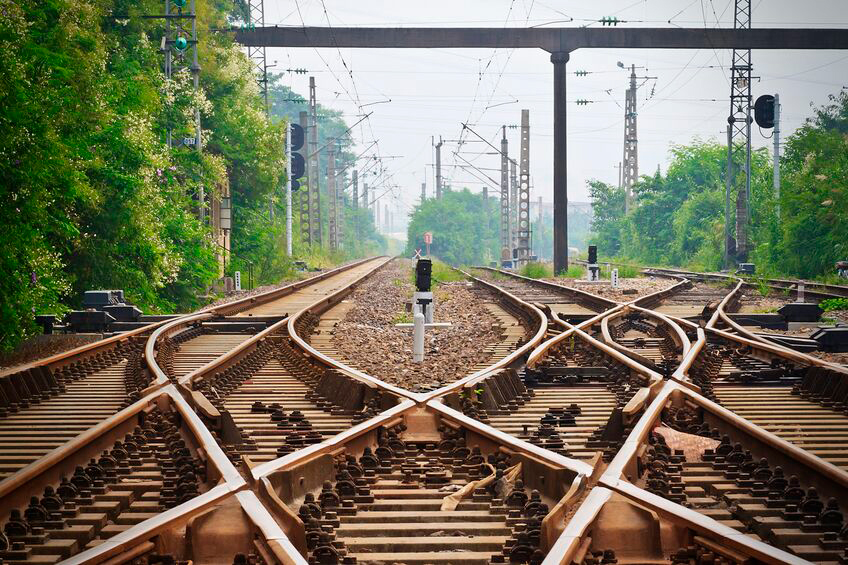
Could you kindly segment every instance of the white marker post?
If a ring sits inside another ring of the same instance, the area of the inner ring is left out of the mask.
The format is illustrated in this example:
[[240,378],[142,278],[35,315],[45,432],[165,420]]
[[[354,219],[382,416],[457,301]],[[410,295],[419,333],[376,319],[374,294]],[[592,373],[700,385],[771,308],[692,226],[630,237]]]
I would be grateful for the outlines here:
[[425,330],[428,328],[440,328],[451,327],[452,323],[426,323],[424,314],[419,311],[414,314],[413,319],[413,323],[402,323],[396,324],[396,327],[408,328],[413,327],[413,363],[420,363],[424,361],[424,344]]
[[241,291],[241,275],[240,271],[235,271],[234,276],[235,290],[237,291]]
[[805,301],[805,286],[804,282],[799,282],[797,286],[797,302],[800,303],[804,303]]
[[618,269],[616,268],[611,270],[611,287],[614,288],[618,288],[619,284],[619,276]]
[[425,316],[420,312],[416,312],[413,317],[414,318],[413,327],[413,362],[420,363],[424,361],[424,348],[425,326]]

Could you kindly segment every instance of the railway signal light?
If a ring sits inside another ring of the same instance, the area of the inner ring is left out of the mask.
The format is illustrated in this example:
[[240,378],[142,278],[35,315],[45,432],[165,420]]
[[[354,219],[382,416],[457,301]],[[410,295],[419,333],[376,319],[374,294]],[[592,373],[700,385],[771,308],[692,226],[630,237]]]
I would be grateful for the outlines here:
[[290,169],[289,174],[291,181],[292,192],[299,190],[300,186],[299,179],[305,175],[305,159],[301,152],[305,141],[305,134],[304,129],[298,124],[292,122],[289,126]]
[[775,96],[766,94],[759,97],[754,105],[755,122],[762,128],[773,128],[775,120]]
[[186,50],[188,46],[188,42],[186,38],[182,36],[180,36],[176,38],[174,43],[177,50],[180,51],[184,51]]
[[173,0],[174,5],[179,8],[183,8],[187,5],[187,0]]
[[430,259],[419,259],[416,263],[416,290],[419,292],[429,292],[431,289],[431,283],[432,263]]

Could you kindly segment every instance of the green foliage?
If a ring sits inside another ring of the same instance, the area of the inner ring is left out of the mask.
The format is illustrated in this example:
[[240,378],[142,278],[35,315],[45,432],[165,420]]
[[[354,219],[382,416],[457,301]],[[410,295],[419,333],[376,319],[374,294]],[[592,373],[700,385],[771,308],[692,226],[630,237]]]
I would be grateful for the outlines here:
[[826,312],[830,311],[839,310],[848,310],[848,298],[836,298],[824,300],[818,304]]
[[635,267],[628,265],[618,265],[614,267],[618,269],[620,279],[629,278],[637,278],[641,276],[641,270]]
[[[293,274],[292,261],[285,255],[284,154],[284,121],[267,119],[249,60],[227,34],[200,32],[200,88],[195,90],[190,72],[177,72],[169,82],[164,79],[159,44],[165,22],[139,16],[162,12],[159,0],[46,0],[42,2],[0,1],[0,74],[0,224],[5,239],[0,254],[3,299],[0,305],[0,350],[7,350],[37,331],[32,314],[63,311],[79,304],[82,291],[94,288],[124,288],[129,299],[147,312],[184,311],[201,306],[210,286],[219,276],[218,248],[208,216],[199,219],[197,199],[213,200],[229,189],[233,204],[232,252],[226,272],[253,270],[258,283],[276,282]],[[344,254],[310,250],[295,241],[295,251],[312,264],[327,266],[358,254],[372,253],[384,244],[366,213],[345,209]],[[234,6],[231,0],[197,3],[199,30],[227,27]],[[203,154],[189,148],[166,148],[165,131],[171,123],[179,136],[194,136],[194,108],[201,111]],[[338,114],[327,110],[329,135],[339,136],[347,127]],[[339,162],[349,163],[349,139],[344,139]]]
[[449,282],[456,282],[465,280],[465,276],[461,273],[443,262],[438,260],[433,260],[432,265],[432,280],[436,285]]
[[[831,96],[828,104],[814,110],[813,116],[787,140],[781,164],[780,218],[772,185],[772,169],[769,157],[764,149],[753,151],[752,158],[751,240],[753,248],[750,257],[762,275],[833,279],[834,262],[848,258],[848,216],[843,212],[848,206],[848,93]],[[672,148],[672,161],[666,175],[643,177],[634,186],[636,208],[624,216],[619,190],[594,180],[590,185],[595,214],[592,239],[604,256],[620,251],[621,257],[652,265],[676,265],[698,270],[719,270],[723,264],[724,242],[724,190],[726,179],[726,146],[695,140],[691,145]]]
[[459,191],[444,190],[441,199],[428,199],[414,208],[408,225],[407,248],[405,254],[412,255],[416,249],[424,247],[423,234],[428,231],[433,234],[433,242],[431,246],[431,254],[452,265],[473,264],[483,264],[500,257],[499,248],[499,219],[494,215],[498,208],[493,199],[488,204],[488,215],[484,214],[483,195],[472,193],[467,189]]
[[571,264],[566,271],[558,273],[556,277],[562,278],[573,279],[577,279],[585,277],[586,273],[585,269],[579,265]]
[[519,274],[526,277],[535,279],[548,278],[553,276],[552,268],[547,264],[539,262],[529,262],[520,269]]

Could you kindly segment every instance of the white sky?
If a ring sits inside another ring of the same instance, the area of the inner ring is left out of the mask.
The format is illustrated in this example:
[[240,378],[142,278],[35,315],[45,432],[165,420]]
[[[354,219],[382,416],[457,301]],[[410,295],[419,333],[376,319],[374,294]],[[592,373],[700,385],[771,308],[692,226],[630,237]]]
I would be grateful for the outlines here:
[[[353,131],[360,152],[377,139],[379,144],[365,155],[400,156],[383,160],[388,173],[381,176],[384,186],[397,185],[395,205],[404,216],[418,200],[426,166],[428,195],[432,195],[433,181],[431,137],[458,140],[464,121],[499,147],[501,124],[520,124],[520,109],[530,108],[532,199],[552,200],[553,157],[552,128],[552,64],[543,50],[379,49],[268,49],[268,61],[278,71],[290,68],[306,68],[309,75],[286,73],[284,83],[307,96],[308,75],[316,76],[318,102],[342,111],[349,125],[364,111],[374,111],[371,117]],[[586,181],[594,177],[615,184],[622,153],[624,93],[630,74],[616,67],[616,61],[644,67],[636,75],[657,76],[638,91],[639,173],[652,174],[658,165],[665,171],[670,145],[688,143],[694,137],[724,141],[729,105],[730,50],[590,50],[573,51],[567,71],[588,70],[586,78],[568,74],[568,167],[569,201],[587,201]],[[537,25],[552,22],[554,26],[601,25],[591,22],[605,16],[617,16],[628,27],[705,27],[733,27],[733,0],[566,0],[430,0],[424,3],[398,0],[265,0],[266,25],[316,25],[357,26],[491,27]],[[782,137],[792,133],[810,113],[810,104],[819,105],[848,84],[848,51],[768,51],[753,51],[753,96],[779,92],[782,109]],[[848,27],[848,6],[844,0],[753,0],[753,27]],[[475,191],[483,190],[480,181],[457,166],[456,143],[446,143],[442,153],[443,175],[455,188],[466,186]],[[486,145],[477,142],[464,144],[461,155],[481,168],[499,168],[500,160]],[[518,155],[518,130],[507,130],[511,155]],[[752,139],[755,146],[772,146],[754,126]],[[577,106],[576,99],[592,100],[592,104]],[[494,179],[499,179],[498,170],[485,171]],[[646,100],[656,82],[653,99]]]

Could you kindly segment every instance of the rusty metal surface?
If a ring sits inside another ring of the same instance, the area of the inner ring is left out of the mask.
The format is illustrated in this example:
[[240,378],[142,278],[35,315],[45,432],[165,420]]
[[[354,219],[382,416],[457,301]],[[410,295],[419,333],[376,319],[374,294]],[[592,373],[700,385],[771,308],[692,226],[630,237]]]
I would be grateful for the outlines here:
[[[683,409],[698,410],[714,429],[729,430],[748,447],[769,455],[793,471],[802,470],[807,484],[816,484],[823,493],[848,492],[848,472],[700,394],[690,372],[716,343],[731,343],[754,359],[804,368],[819,367],[843,376],[848,370],[761,340],[732,322],[726,313],[742,287],[741,281],[726,294],[703,328],[692,322],[657,312],[652,308],[688,288],[689,281],[678,273],[667,273],[681,280],[672,287],[627,303],[603,302],[568,288],[567,295],[604,310],[576,327],[563,320],[548,307],[528,303],[491,282],[474,279],[535,322],[520,348],[486,368],[433,392],[418,394],[390,385],[314,350],[297,332],[296,322],[305,315],[317,316],[342,299],[367,273],[275,323],[185,374],[175,384],[156,359],[158,342],[214,317],[222,311],[200,312],[139,330],[151,332],[143,355],[152,380],[143,398],[0,483],[0,499],[22,504],[21,495],[55,481],[60,470],[117,433],[142,411],[165,406],[179,416],[180,426],[210,469],[208,489],[185,502],[131,526],[98,545],[76,553],[62,563],[120,563],[148,555],[166,539],[191,545],[180,529],[203,516],[225,516],[233,501],[243,511],[245,532],[254,532],[250,552],[259,562],[305,563],[304,526],[290,500],[274,502],[268,488],[289,469],[319,469],[313,462],[332,460],[377,448],[391,430],[401,430],[407,443],[421,447],[439,437],[462,436],[488,453],[511,458],[562,482],[546,483],[539,477],[524,477],[542,486],[551,511],[541,523],[544,563],[568,563],[582,560],[588,550],[616,550],[593,545],[593,531],[614,524],[608,516],[613,504],[632,504],[652,512],[670,533],[665,542],[688,544],[699,552],[717,551],[732,563],[754,558],[766,563],[807,563],[769,542],[756,540],[698,511],[643,488],[641,459],[659,421]],[[218,411],[192,388],[250,358],[270,340],[288,340],[309,362],[339,373],[399,399],[374,416],[330,437],[267,462],[245,466],[240,474],[221,446],[221,438],[210,431],[208,416]],[[619,403],[626,435],[607,459],[594,458],[591,464],[516,437],[454,409],[456,399],[505,371],[536,370],[565,343],[575,341],[640,381]],[[665,379],[612,337],[611,326],[631,312],[665,325],[679,352],[679,364]],[[347,266],[273,292],[276,299],[353,267]],[[515,281],[567,294],[562,287],[511,275]],[[250,298],[225,308],[228,314],[258,302]],[[58,363],[79,353],[71,353],[42,363]],[[514,531],[512,543],[522,543]],[[716,328],[724,323],[731,331]]]

